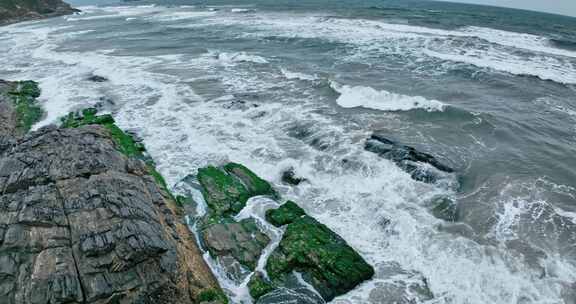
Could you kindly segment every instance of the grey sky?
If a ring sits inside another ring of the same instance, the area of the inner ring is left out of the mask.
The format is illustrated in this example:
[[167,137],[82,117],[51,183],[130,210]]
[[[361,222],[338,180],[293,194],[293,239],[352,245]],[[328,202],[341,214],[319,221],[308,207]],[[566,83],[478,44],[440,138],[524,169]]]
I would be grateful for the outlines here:
[[540,11],[572,16],[576,17],[576,0],[451,0],[451,2],[455,2],[470,3],[517,8],[531,10]]

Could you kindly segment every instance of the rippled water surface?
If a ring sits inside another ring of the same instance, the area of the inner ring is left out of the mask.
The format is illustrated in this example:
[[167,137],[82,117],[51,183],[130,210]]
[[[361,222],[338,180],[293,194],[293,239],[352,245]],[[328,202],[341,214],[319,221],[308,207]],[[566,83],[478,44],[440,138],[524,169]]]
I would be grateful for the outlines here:
[[[0,78],[38,80],[44,93],[40,99],[48,115],[37,127],[55,122],[71,110],[95,105],[113,114],[121,127],[135,131],[143,140],[170,184],[174,184],[200,167],[230,161],[242,162],[275,185],[285,196],[298,202],[311,214],[340,234],[376,268],[376,278],[332,302],[337,303],[417,303],[417,298],[407,286],[424,278],[435,297],[426,303],[576,303],[576,19],[519,11],[441,3],[409,1],[305,1],[222,1],[145,3],[82,7],[82,14],[0,28]],[[364,142],[375,131],[432,154],[457,170],[458,186],[417,182],[391,162],[364,150]],[[459,222],[451,223],[435,218],[428,209],[432,199],[448,196],[458,202]],[[280,173],[290,166],[311,182],[293,188],[281,185]],[[107,77],[107,82],[96,83],[86,80],[92,75]],[[390,289],[401,290],[398,297],[385,296]],[[238,296],[232,286],[229,295]]]

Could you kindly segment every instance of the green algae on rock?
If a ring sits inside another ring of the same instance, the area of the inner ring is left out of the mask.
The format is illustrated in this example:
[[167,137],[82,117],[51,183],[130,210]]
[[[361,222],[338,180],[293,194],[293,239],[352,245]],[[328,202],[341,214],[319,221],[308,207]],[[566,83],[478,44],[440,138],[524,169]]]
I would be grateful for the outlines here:
[[8,93],[12,98],[13,103],[16,105],[15,111],[16,110],[18,121],[17,129],[23,133],[25,133],[29,131],[33,125],[41,119],[44,113],[42,109],[36,103],[36,98],[40,97],[41,91],[36,82],[32,81],[19,81],[15,83],[14,88]]
[[229,304],[228,299],[225,294],[221,290],[215,289],[209,289],[203,291],[198,295],[198,299],[199,303],[212,303],[225,304]]
[[245,206],[248,199],[255,196],[263,195],[276,196],[275,192],[270,184],[260,178],[254,173],[242,165],[234,163],[229,163],[223,167],[223,169],[212,166],[199,169],[197,177],[199,182],[202,187],[202,192],[207,204],[214,214],[227,216],[234,215],[241,211]]
[[262,179],[253,172],[244,166],[240,164],[234,163],[228,163],[223,167],[225,171],[234,176],[238,178],[240,182],[244,185],[251,196],[261,195],[265,195],[276,196],[275,192],[271,185],[266,181]]
[[310,278],[312,284],[327,302],[335,297],[351,290],[362,282],[371,278],[374,274],[373,268],[352,248],[339,236],[324,225],[309,216],[302,216],[287,225],[285,233],[279,245],[267,261],[266,269],[271,279],[275,281],[281,281],[283,277],[295,271],[300,272]]
[[276,209],[267,210],[266,215],[266,220],[275,226],[279,227],[291,223],[302,216],[306,215],[305,211],[301,208],[295,203],[291,201],[288,201]]
[[274,290],[274,287],[272,283],[267,281],[266,280],[261,272],[256,272],[250,279],[248,285],[249,292],[253,299],[257,300],[264,295]]
[[[160,173],[156,170],[154,162],[152,159],[144,154],[146,150],[142,144],[134,140],[133,137],[127,134],[116,125],[112,116],[108,114],[102,115],[98,115],[97,109],[93,108],[88,108],[78,112],[72,112],[61,119],[61,128],[76,128],[87,125],[100,125],[107,129],[108,132],[115,143],[119,151],[128,157],[133,157],[143,160],[147,165],[150,174],[168,195],[172,196],[171,191],[169,191],[166,181]],[[176,200],[172,197],[175,202]]]

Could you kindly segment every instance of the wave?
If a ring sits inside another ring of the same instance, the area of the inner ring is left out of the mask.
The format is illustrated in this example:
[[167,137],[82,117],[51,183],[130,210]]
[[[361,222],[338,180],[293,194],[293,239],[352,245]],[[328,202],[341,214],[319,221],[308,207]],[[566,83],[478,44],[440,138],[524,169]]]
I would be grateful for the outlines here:
[[382,56],[393,55],[409,64],[421,66],[423,65],[446,72],[458,67],[462,63],[470,64],[474,66],[517,75],[528,75],[565,84],[576,84],[576,52],[554,47],[549,38],[528,34],[518,33],[479,27],[469,27],[453,30],[436,29],[411,25],[387,23],[378,21],[317,16],[293,16],[260,14],[255,18],[230,18],[218,20],[219,24],[244,26],[259,30],[244,35],[255,35],[259,37],[271,37],[278,36],[287,38],[316,39],[355,46],[355,51],[349,56],[349,60],[368,62],[379,60]]
[[346,108],[353,108],[360,107],[386,111],[406,111],[416,109],[423,109],[427,111],[443,111],[446,105],[440,101],[434,100],[430,100],[420,96],[411,96],[394,93],[382,90],[380,91],[370,87],[341,85],[333,81],[329,85],[336,91],[341,94],[336,101],[339,106]]
[[267,59],[263,57],[256,55],[252,55],[245,52],[235,52],[231,53],[225,52],[217,53],[216,56],[219,61],[226,64],[244,63],[247,62],[259,64],[264,64],[269,63]]
[[302,73],[296,72],[292,72],[283,68],[281,70],[282,75],[287,79],[292,80],[298,80],[313,81],[318,79],[319,78],[315,75],[310,75]]

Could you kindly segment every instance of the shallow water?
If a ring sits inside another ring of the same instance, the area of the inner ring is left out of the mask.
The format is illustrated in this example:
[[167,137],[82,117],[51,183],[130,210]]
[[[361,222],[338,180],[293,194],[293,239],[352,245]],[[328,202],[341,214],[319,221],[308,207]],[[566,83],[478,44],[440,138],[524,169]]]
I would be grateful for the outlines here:
[[[299,202],[308,212],[340,234],[376,268],[376,278],[332,302],[337,303],[391,303],[380,293],[390,284],[401,287],[425,277],[434,297],[429,303],[575,303],[576,299],[576,178],[576,48],[576,19],[519,11],[441,3],[384,1],[298,1],[220,1],[207,3],[180,2],[82,7],[84,14],[0,27],[0,78],[39,80],[43,93],[41,101],[48,115],[37,127],[53,123],[71,110],[96,105],[113,114],[121,127],[135,131],[143,140],[169,183],[173,185],[202,166],[236,160],[275,184],[285,197]],[[372,131],[382,131],[397,140],[433,154],[457,170],[459,187],[418,183],[392,163],[362,149]],[[426,207],[437,196],[450,196],[459,204],[460,221],[452,224],[435,218]],[[281,185],[280,173],[290,166],[311,182],[294,188]],[[102,84],[86,81],[91,74],[110,79]],[[403,304],[414,298],[406,287]]]

